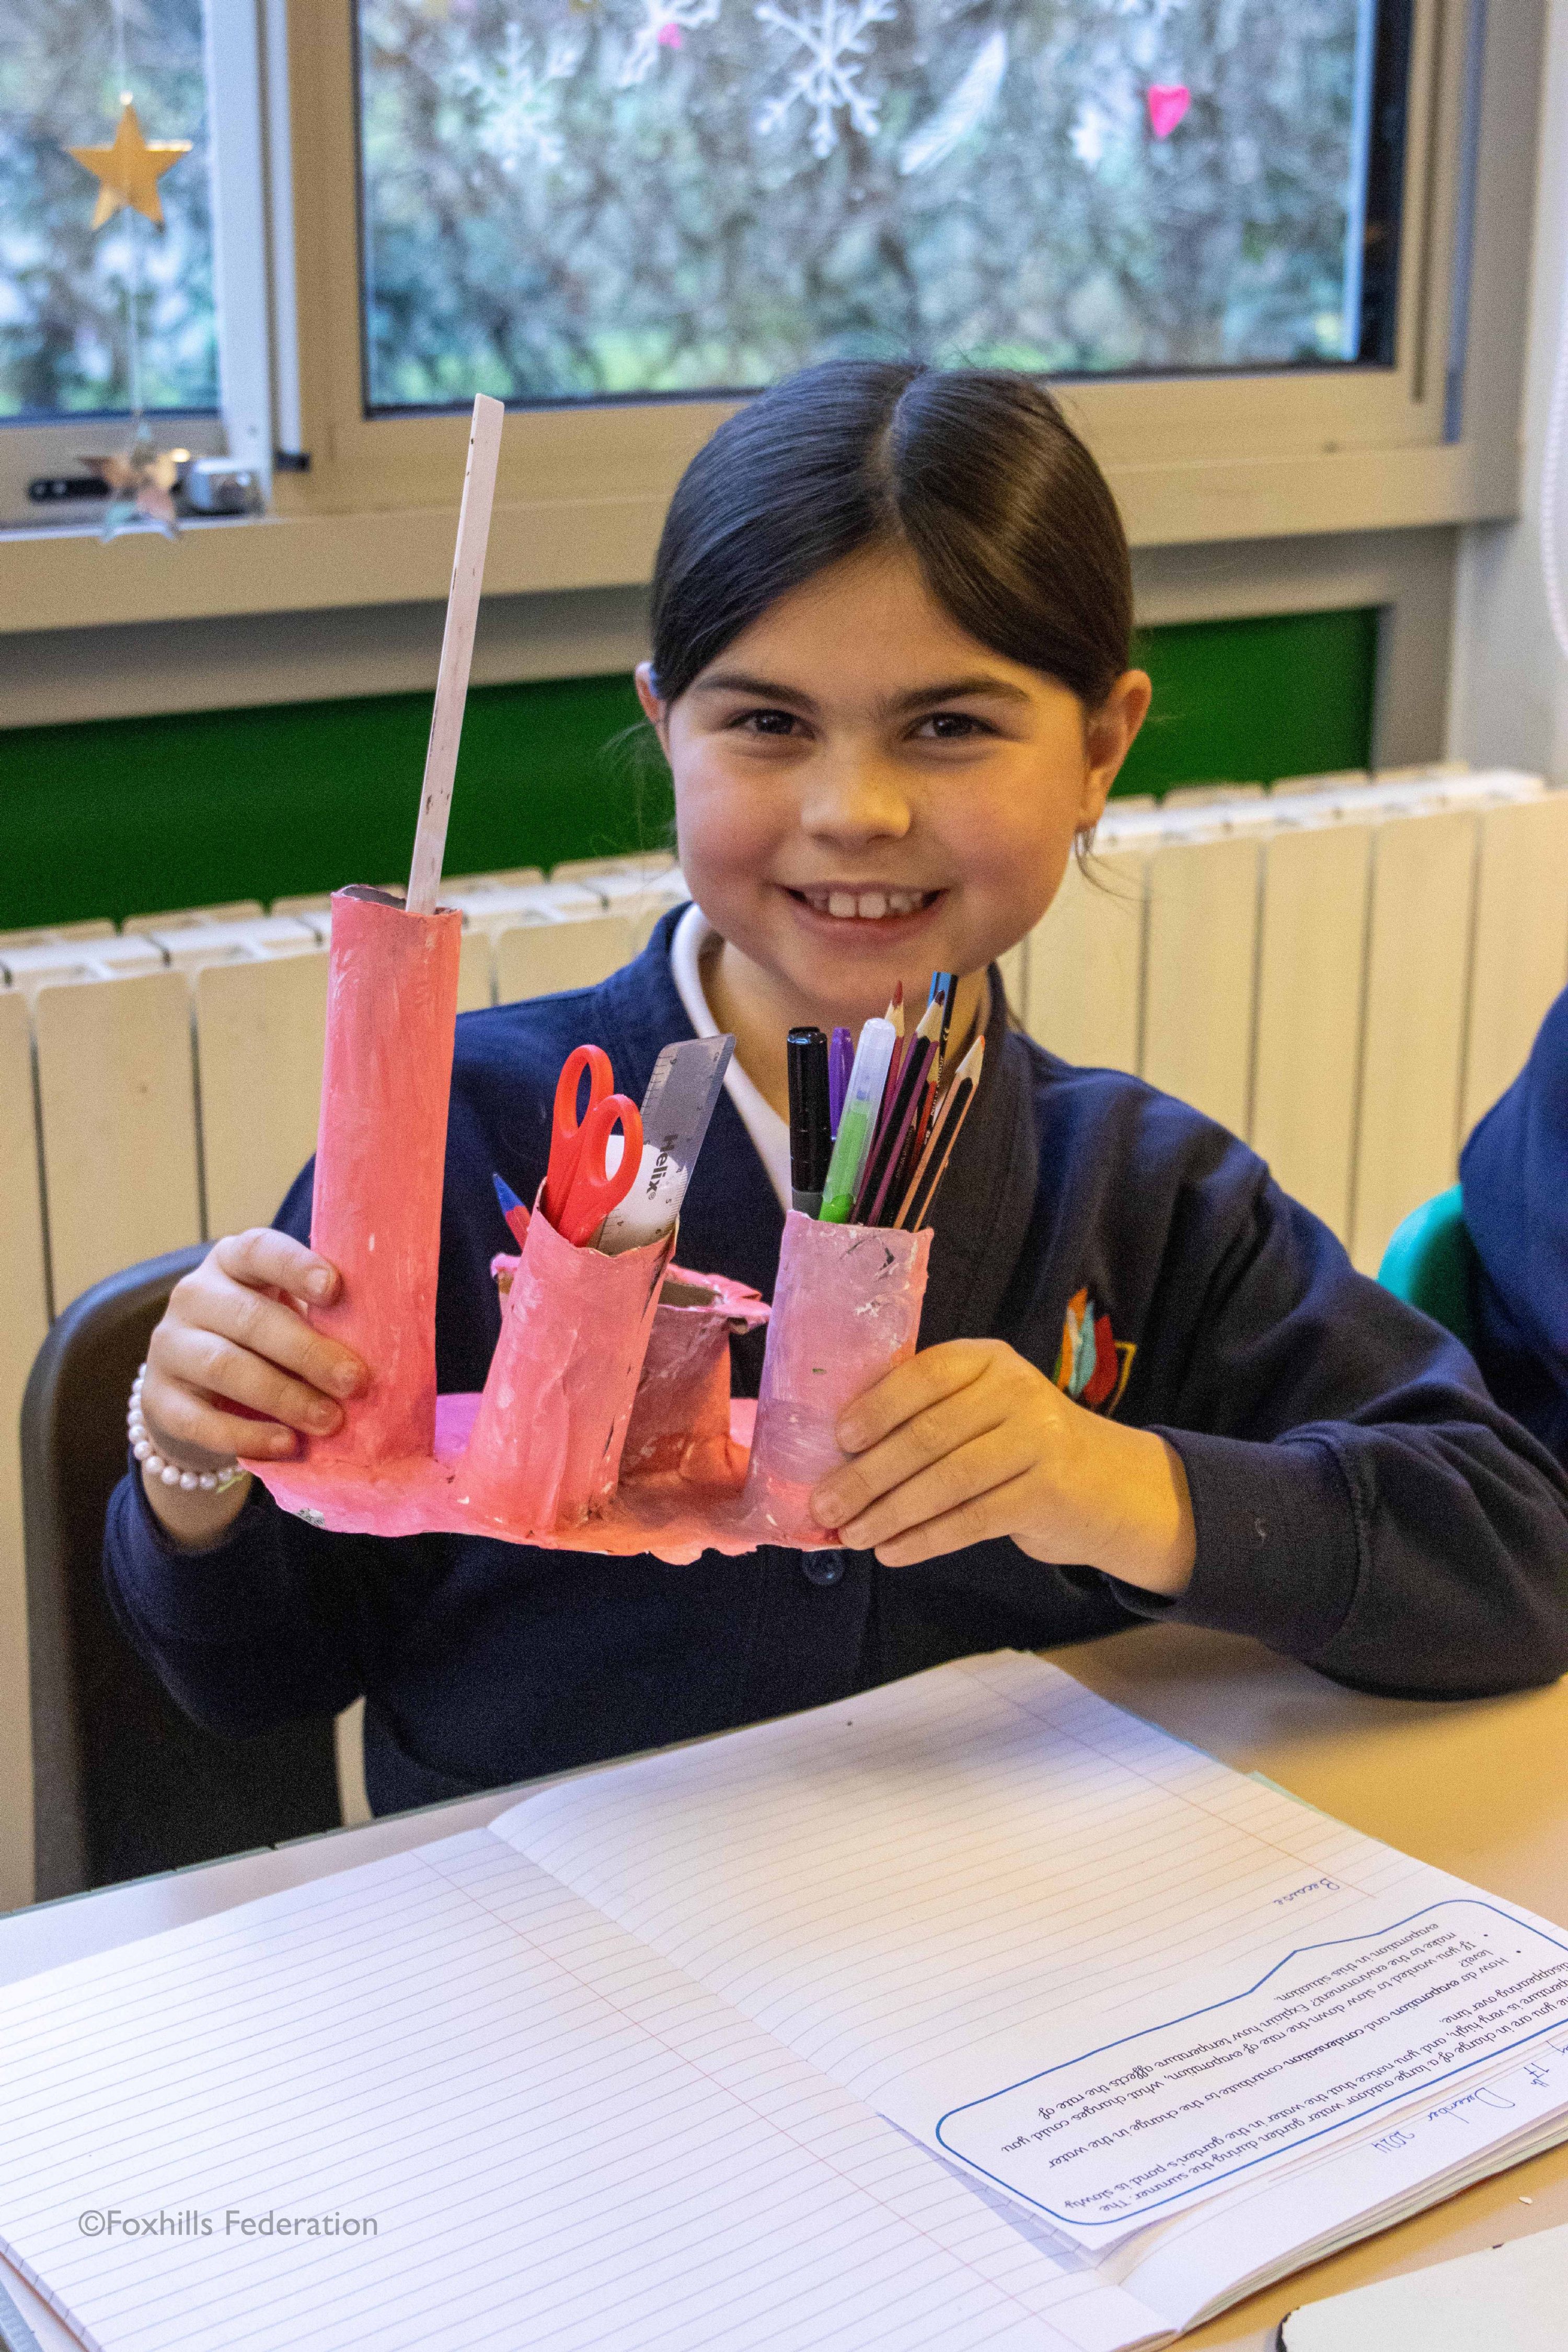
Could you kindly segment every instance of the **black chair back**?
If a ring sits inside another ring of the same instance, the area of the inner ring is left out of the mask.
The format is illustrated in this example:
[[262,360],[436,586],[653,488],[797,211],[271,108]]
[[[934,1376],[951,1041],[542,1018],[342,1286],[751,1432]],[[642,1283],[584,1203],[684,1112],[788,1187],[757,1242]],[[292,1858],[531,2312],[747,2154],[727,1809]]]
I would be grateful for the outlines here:
[[205,1861],[336,1826],[341,1819],[331,1719],[311,1718],[245,1738],[225,1739],[189,1720],[121,1632],[103,1590],[101,1557],[107,1500],[127,1466],[126,1416],[130,1387],[174,1284],[205,1254],[198,1245],[139,1264],[89,1288],[57,1318],[35,1362],[23,1402],[21,1427],[35,1800],[36,1898],[41,1900]]

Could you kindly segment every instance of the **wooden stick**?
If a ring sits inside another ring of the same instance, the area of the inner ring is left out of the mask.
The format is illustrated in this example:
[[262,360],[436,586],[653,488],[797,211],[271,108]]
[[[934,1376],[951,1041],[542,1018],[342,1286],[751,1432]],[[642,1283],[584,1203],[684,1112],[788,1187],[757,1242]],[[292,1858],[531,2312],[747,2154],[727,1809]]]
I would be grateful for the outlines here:
[[407,912],[423,916],[434,912],[439,890],[455,774],[469,676],[505,411],[502,402],[480,394],[475,401],[446,623],[406,900]]

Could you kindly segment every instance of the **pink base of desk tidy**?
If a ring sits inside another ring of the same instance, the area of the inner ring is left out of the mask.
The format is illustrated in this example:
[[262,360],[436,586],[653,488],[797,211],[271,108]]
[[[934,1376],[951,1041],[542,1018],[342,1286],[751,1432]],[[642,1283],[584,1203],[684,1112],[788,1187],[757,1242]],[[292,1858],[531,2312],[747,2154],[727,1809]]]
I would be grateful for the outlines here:
[[[482,1395],[435,1395],[434,1312],[460,925],[453,912],[411,917],[390,893],[335,894],[311,1244],[342,1274],[341,1303],[310,1319],[363,1356],[374,1377],[332,1439],[306,1441],[297,1460],[247,1463],[283,1507],[332,1530],[387,1536],[459,1531],[544,1547],[691,1561],[707,1549],[739,1555],[762,1544],[832,1545],[806,1509],[810,1487],[841,1460],[832,1432],[843,1407],[915,1350],[931,1235],[787,1217],[772,1317],[755,1293],[721,1277],[674,1268],[675,1237],[613,1257],[566,1243],[536,1208],[503,1294],[501,1330]],[[758,1404],[730,1399],[729,1331],[769,1323]]]

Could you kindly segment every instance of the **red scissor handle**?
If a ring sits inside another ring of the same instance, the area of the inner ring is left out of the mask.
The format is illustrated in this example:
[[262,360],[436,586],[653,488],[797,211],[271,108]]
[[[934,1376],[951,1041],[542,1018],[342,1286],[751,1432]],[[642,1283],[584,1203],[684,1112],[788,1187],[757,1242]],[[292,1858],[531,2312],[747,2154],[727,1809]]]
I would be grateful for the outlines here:
[[[579,1128],[575,1163],[561,1215],[552,1220],[563,1240],[579,1246],[588,1243],[610,1211],[618,1205],[632,1187],[640,1168],[643,1146],[642,1124],[638,1107],[627,1097],[613,1093],[595,1101]],[[612,1174],[605,1166],[609,1137],[618,1123],[624,1138],[620,1162]]]
[[[572,1051],[561,1070],[554,1096],[552,1140],[542,1205],[548,1221],[560,1230],[580,1152],[584,1125],[597,1106],[611,1094],[614,1083],[612,1066],[604,1049],[586,1044]],[[579,1118],[580,1082],[585,1072],[589,1082],[587,1110]]]

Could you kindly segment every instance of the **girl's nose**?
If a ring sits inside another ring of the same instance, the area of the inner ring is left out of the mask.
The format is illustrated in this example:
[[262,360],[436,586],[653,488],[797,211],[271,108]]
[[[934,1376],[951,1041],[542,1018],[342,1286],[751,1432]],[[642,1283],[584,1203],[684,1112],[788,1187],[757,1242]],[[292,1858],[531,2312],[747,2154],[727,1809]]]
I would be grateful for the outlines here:
[[801,819],[803,829],[820,837],[843,840],[901,839],[909,832],[913,818],[908,798],[896,775],[874,757],[846,754],[815,766],[802,802]]

